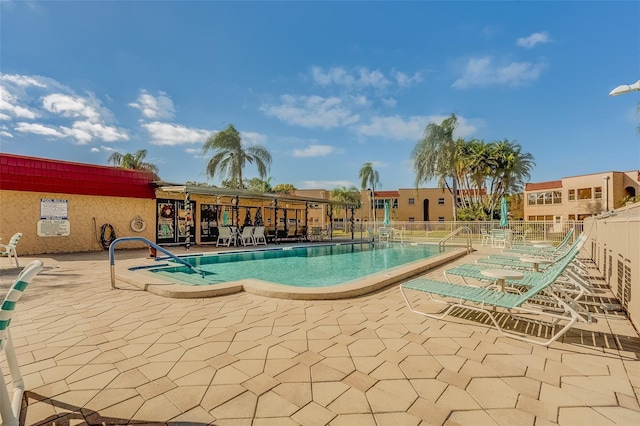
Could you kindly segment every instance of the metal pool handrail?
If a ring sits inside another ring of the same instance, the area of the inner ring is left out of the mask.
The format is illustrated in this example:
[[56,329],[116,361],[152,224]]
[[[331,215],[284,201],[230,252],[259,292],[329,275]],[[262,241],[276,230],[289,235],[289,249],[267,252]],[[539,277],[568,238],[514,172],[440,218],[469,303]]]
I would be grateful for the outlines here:
[[115,282],[115,251],[114,249],[117,244],[124,241],[140,241],[165,254],[176,261],[186,266],[203,277],[205,276],[205,273],[201,271],[186,261],[180,258],[163,248],[143,237],[120,237],[113,241],[109,247],[109,256],[111,275],[111,287],[116,289]]
[[472,238],[471,240],[472,232],[469,226],[461,226],[450,233],[439,241],[439,251],[443,253],[445,246],[445,242],[449,240],[462,231],[466,231],[467,235],[466,242],[467,253],[471,253],[473,251],[472,244]]

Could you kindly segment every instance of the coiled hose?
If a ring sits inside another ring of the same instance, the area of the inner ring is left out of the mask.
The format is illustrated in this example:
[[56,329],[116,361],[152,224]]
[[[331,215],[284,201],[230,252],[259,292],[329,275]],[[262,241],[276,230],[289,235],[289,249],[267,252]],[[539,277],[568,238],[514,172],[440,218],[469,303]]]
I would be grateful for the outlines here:
[[[103,224],[101,228],[100,239],[100,243],[103,249],[108,250],[112,242],[116,240],[116,234],[114,229],[111,224]],[[108,233],[108,238],[107,236]]]

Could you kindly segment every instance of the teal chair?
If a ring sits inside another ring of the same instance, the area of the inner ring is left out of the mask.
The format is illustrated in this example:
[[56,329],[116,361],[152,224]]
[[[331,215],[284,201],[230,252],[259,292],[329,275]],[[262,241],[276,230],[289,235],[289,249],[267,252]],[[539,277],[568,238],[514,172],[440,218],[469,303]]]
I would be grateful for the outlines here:
[[[563,290],[553,287],[562,272],[577,255],[576,251],[561,260],[557,267],[548,269],[538,274],[538,278],[532,281],[530,287],[523,293],[502,291],[494,286],[477,287],[422,278],[414,279],[400,285],[401,294],[410,311],[431,318],[441,320],[457,309],[468,309],[485,314],[499,333],[506,337],[544,346],[548,346],[562,336],[577,322],[591,322],[590,316],[584,318],[575,308],[576,303],[561,294]],[[532,339],[528,335],[502,326],[503,319],[498,317],[500,313],[506,314],[516,321],[533,322],[530,316],[542,316],[550,319],[549,327],[551,336],[547,340]],[[443,312],[430,313],[420,310],[417,305],[421,299],[419,294],[426,294],[430,301],[447,305]],[[566,324],[562,327],[558,326],[562,322]]]
[[3,426],[17,426],[19,423],[20,413],[24,391],[24,382],[22,378],[14,347],[11,338],[9,327],[17,303],[31,280],[40,272],[43,267],[43,263],[39,260],[34,260],[26,266],[15,280],[13,284],[7,293],[0,309],[0,350],[5,352],[7,362],[10,372],[13,384],[13,397],[9,400],[9,394],[4,376],[0,371],[0,413]]

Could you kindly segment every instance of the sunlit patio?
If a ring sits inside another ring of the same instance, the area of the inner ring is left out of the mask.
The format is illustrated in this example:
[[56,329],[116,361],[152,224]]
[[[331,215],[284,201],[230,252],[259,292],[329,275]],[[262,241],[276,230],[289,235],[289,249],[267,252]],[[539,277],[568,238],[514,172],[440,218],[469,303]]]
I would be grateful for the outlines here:
[[[575,327],[548,348],[508,339],[464,313],[444,321],[431,320],[409,312],[396,285],[370,295],[337,301],[303,301],[274,299],[243,293],[204,299],[180,300],[160,297],[119,282],[119,290],[110,289],[107,253],[102,252],[34,257],[44,260],[45,268],[26,291],[18,305],[11,329],[27,391],[28,406],[23,408],[24,424],[109,424],[366,425],[471,424],[476,425],[612,424],[625,425],[640,424],[640,338],[623,313],[599,309],[602,302],[612,302],[611,295],[593,270],[598,297],[587,299],[597,322]],[[19,271],[2,258],[0,280],[5,291]],[[146,250],[118,251],[118,262],[146,257]],[[481,250],[453,263],[468,263],[499,249],[476,247]],[[441,279],[444,266],[425,275]],[[24,256],[20,260],[25,266],[31,258]],[[3,373],[9,373],[3,356]]]

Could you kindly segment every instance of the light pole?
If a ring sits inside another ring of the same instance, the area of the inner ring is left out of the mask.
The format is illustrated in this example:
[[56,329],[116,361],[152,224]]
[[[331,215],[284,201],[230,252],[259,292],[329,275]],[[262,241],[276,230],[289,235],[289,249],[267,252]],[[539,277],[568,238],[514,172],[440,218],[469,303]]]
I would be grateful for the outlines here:
[[604,212],[608,211],[608,205],[609,191],[609,187],[608,182],[610,178],[607,174],[606,176],[603,176],[604,184],[605,188],[604,195],[605,207]]
[[640,80],[638,80],[638,81],[632,84],[628,85],[621,85],[613,89],[609,94],[609,96],[615,96],[633,91],[640,91]]

